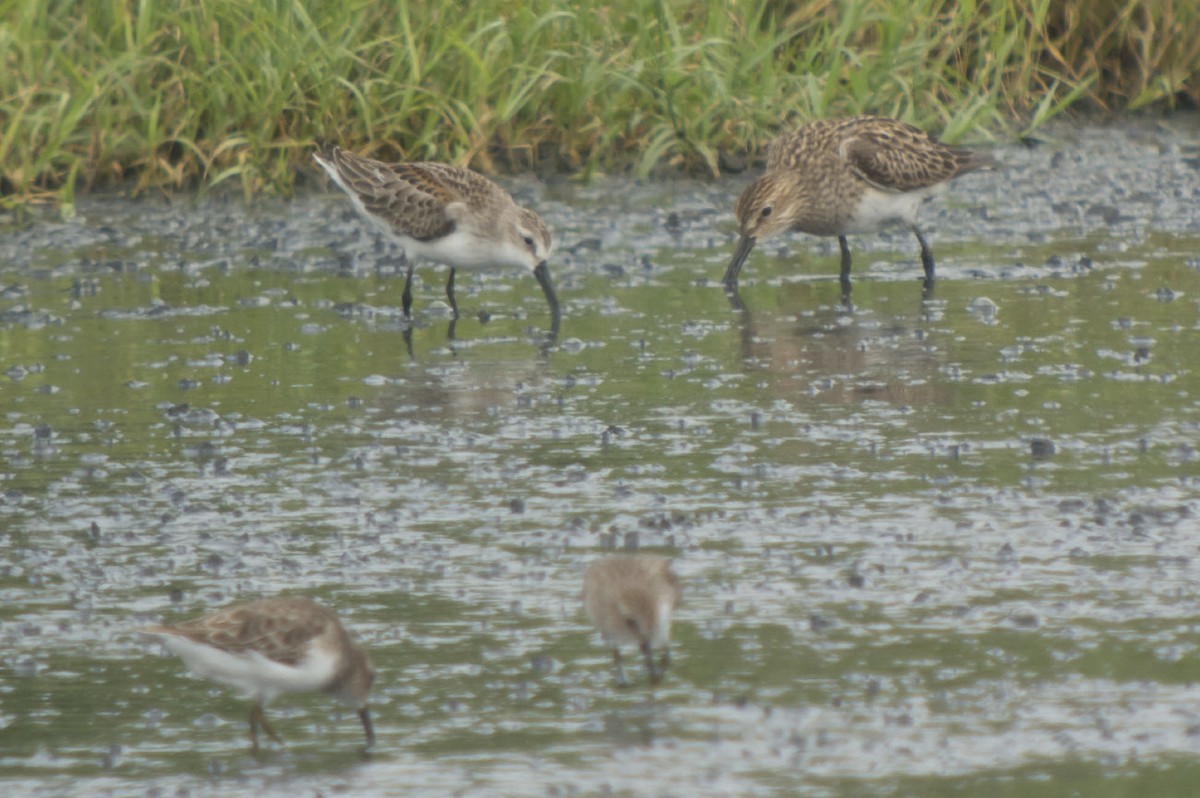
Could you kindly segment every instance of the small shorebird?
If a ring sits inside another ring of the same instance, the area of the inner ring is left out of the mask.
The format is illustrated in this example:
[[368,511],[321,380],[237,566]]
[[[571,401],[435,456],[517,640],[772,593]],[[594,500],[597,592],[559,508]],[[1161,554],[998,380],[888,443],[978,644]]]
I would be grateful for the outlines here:
[[[651,555],[613,555],[589,564],[584,577],[583,600],[587,615],[600,632],[606,644],[612,647],[618,685],[624,686],[628,684],[623,667],[619,645],[625,643],[636,644],[644,656],[650,684],[660,682],[670,662],[669,637],[672,614],[678,605],[680,594],[678,579],[671,569],[668,558]],[[661,650],[661,658],[656,668],[653,653],[656,648]]]
[[240,691],[256,702],[249,716],[249,732],[254,750],[258,750],[258,729],[259,725],[277,744],[282,742],[265,718],[264,707],[281,693],[318,691],[328,693],[349,706],[356,707],[366,735],[368,748],[374,744],[374,732],[366,701],[376,673],[365,650],[353,641],[333,612],[308,598],[279,596],[248,603],[233,604],[199,618],[175,624],[150,626],[140,631],[159,639],[168,650],[181,657],[195,674]]
[[446,292],[455,320],[459,316],[454,291],[456,269],[496,265],[523,266],[531,270],[542,289],[550,308],[553,335],[559,330],[559,306],[546,263],[554,247],[551,234],[539,215],[516,204],[510,194],[492,181],[468,169],[434,162],[413,162],[390,164],[361,157],[335,146],[322,153],[314,153],[314,159],[351,200],[357,211],[405,251],[408,271],[402,297],[404,315],[408,317],[412,301],[411,284],[416,259],[423,258],[450,266]]
[[985,154],[943,145],[918,128],[894,119],[867,116],[811,122],[792,132],[779,136],[769,146],[765,172],[741,194],[734,210],[740,225],[740,240],[723,279],[726,290],[735,291],[740,270],[757,241],[791,229],[815,235],[838,237],[841,253],[840,279],[844,294],[849,294],[851,258],[845,234],[875,231],[890,222],[904,222],[919,240],[926,287],[931,289],[936,275],[933,255],[915,220],[921,203],[943,189],[949,180],[977,169],[995,167],[995,160]]

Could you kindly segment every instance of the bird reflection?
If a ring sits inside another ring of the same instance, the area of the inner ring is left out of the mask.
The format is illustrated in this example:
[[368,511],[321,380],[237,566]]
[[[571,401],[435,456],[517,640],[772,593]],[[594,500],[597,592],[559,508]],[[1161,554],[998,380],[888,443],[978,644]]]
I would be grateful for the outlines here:
[[[783,286],[774,294],[780,306],[816,308],[799,316],[754,308],[736,289],[725,292],[738,323],[740,359],[744,370],[786,374],[808,379],[809,392],[827,402],[850,404],[870,398],[905,405],[943,401],[937,392],[946,392],[944,382],[933,378],[945,355],[941,351],[926,344],[921,326],[928,318],[927,298],[923,294],[918,305],[910,312],[886,304],[865,315],[843,297],[841,304],[821,305],[815,298],[819,283],[796,283]],[[796,381],[770,381],[771,390],[787,394],[781,398],[794,399]],[[881,324],[863,324],[867,319]]]

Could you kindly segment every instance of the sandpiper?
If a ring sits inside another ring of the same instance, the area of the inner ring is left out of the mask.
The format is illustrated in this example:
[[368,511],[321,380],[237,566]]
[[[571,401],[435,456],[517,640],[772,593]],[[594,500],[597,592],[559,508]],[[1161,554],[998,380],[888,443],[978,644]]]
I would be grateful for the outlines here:
[[931,289],[936,275],[933,255],[915,220],[921,203],[942,189],[949,180],[972,171],[997,165],[989,155],[941,144],[916,127],[894,119],[866,116],[841,119],[814,121],[775,139],[769,146],[765,172],[742,193],[734,210],[740,225],[740,240],[723,279],[726,290],[736,290],[738,273],[757,241],[790,229],[815,235],[838,236],[841,253],[840,281],[845,295],[850,291],[851,256],[845,234],[876,231],[889,222],[904,222],[919,240],[926,287]]
[[282,742],[265,717],[264,707],[282,693],[319,691],[330,694],[343,703],[356,708],[366,734],[368,748],[374,744],[374,732],[366,701],[376,673],[365,650],[352,640],[333,612],[308,598],[283,596],[230,605],[204,616],[176,624],[150,626],[140,630],[159,639],[168,650],[181,657],[195,674],[243,692],[255,702],[248,721],[253,750],[258,750],[259,725],[277,744]]
[[492,181],[468,169],[435,162],[412,162],[389,164],[359,156],[335,146],[322,153],[314,153],[314,159],[351,200],[356,210],[404,250],[407,262],[407,275],[402,297],[404,315],[408,317],[412,301],[411,282],[416,259],[423,258],[450,266],[446,292],[455,320],[459,316],[454,291],[456,269],[496,265],[524,266],[532,271],[549,304],[552,319],[551,330],[556,335],[559,325],[559,306],[546,263],[553,249],[552,235],[537,213],[517,205],[510,194]]
[[[624,643],[636,644],[644,656],[650,684],[658,684],[670,663],[669,638],[672,614],[679,603],[679,584],[667,558],[653,555],[613,555],[589,564],[584,577],[583,600],[587,615],[600,632],[606,644],[612,647],[618,685],[628,685],[619,648]],[[661,648],[661,658],[657,666],[652,653]]]

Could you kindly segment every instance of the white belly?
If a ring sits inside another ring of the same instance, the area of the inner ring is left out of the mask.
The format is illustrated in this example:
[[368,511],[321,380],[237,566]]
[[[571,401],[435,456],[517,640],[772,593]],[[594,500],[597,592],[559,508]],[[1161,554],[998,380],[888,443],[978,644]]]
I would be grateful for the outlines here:
[[481,268],[503,262],[503,257],[496,247],[471,235],[460,227],[449,235],[433,241],[419,241],[391,232],[389,236],[404,249],[407,257],[428,260],[464,269]]
[[919,208],[924,201],[938,192],[942,187],[937,186],[910,192],[886,192],[870,187],[866,189],[845,229],[845,234],[873,232],[890,223],[902,222],[910,226],[915,225]]
[[328,685],[336,673],[337,660],[319,646],[310,646],[304,659],[296,667],[273,661],[254,651],[241,654],[228,652],[175,635],[158,635],[165,646],[184,661],[192,672],[199,676],[239,691],[252,699],[266,703],[282,693],[318,691]]

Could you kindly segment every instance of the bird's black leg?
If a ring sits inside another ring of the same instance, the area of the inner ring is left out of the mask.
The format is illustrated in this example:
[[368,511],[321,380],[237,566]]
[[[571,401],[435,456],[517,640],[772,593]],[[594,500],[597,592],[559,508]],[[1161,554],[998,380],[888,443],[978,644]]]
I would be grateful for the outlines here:
[[365,705],[358,710],[358,714],[366,735],[367,747],[373,747],[375,743],[375,735],[368,708]]
[[842,291],[842,300],[844,304],[849,304],[852,291],[850,276],[852,261],[850,252],[847,240],[845,236],[838,236],[838,240],[841,254],[840,279],[840,283]]
[[257,703],[251,710],[249,722],[253,750],[257,751],[259,747],[258,740],[257,729],[260,725],[270,738],[278,744],[282,744],[282,740],[270,725],[266,719],[263,704]]
[[911,229],[920,244],[921,254],[921,259],[925,274],[925,289],[932,289],[935,280],[935,262],[931,251],[925,239],[919,229],[914,224]]
[[852,261],[847,240],[845,236],[838,236],[838,240],[841,254],[841,259],[840,282],[844,285],[850,284],[850,276]]
[[454,294],[454,286],[456,270],[452,265],[450,268],[448,281],[446,285],[446,294],[452,310],[454,319],[459,319],[459,314],[456,301]]
[[402,303],[403,313],[406,318],[411,318],[410,311],[412,300],[411,283],[414,270],[414,265],[410,260],[407,266],[406,280],[402,294]]

